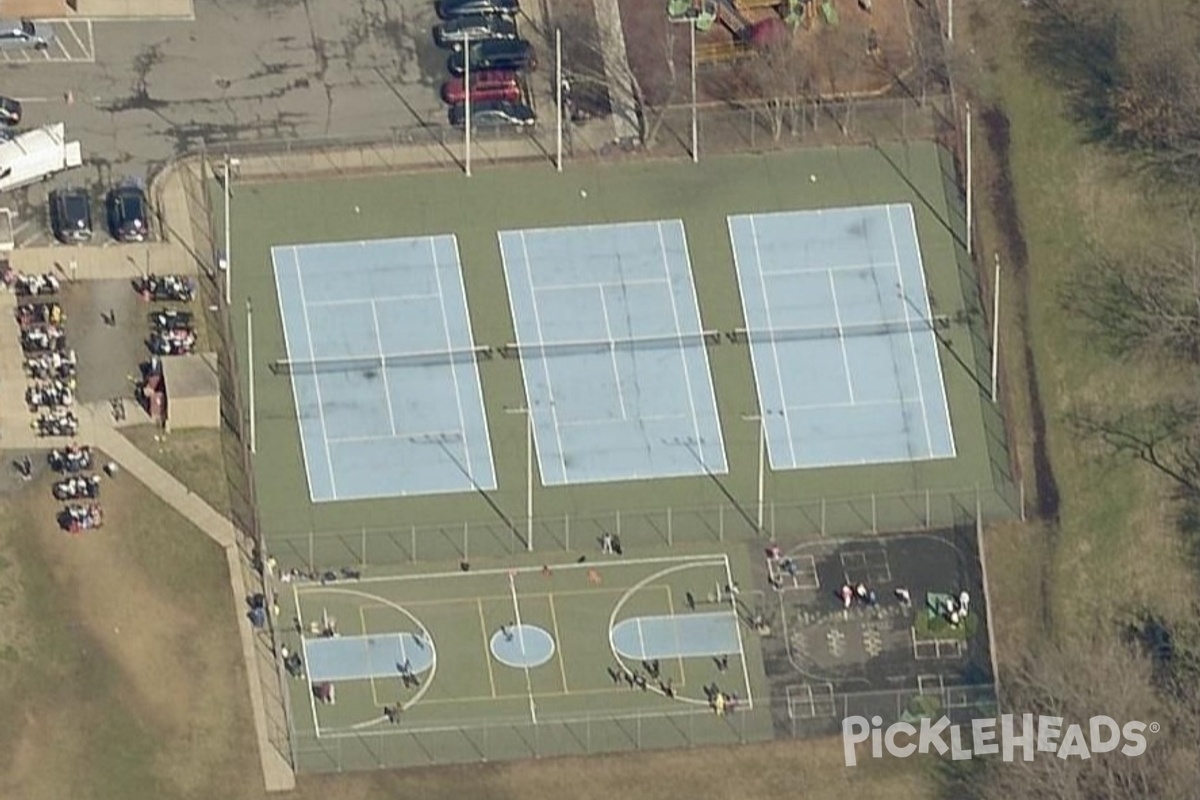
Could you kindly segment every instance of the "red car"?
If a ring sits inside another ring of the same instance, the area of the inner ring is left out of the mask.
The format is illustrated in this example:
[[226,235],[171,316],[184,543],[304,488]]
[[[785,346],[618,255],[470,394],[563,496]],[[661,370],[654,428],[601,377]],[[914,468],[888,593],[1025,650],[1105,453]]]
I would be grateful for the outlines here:
[[[518,83],[516,73],[509,71],[483,71],[471,74],[471,89],[470,93],[472,102],[483,101],[496,101],[519,102],[521,98],[521,89]],[[441,93],[444,101],[452,105],[465,102],[466,98],[465,80],[461,77],[449,79],[443,86]]]

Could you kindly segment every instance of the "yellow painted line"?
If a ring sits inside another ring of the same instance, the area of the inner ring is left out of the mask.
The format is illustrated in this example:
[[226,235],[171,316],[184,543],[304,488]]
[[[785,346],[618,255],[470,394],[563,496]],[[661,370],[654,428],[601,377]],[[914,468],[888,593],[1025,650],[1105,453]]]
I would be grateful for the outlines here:
[[[484,651],[485,661],[487,668],[492,699],[498,699],[493,668],[491,664],[491,654],[489,646],[489,639],[486,622],[482,605],[482,600],[478,599],[476,601],[481,629],[483,636],[482,642]],[[438,702],[436,701],[425,701],[428,702]]]
[[563,642],[558,623],[553,593],[547,594],[556,643],[556,652],[555,654],[559,664],[563,689],[565,693],[570,693],[565,670],[565,663],[563,657]]

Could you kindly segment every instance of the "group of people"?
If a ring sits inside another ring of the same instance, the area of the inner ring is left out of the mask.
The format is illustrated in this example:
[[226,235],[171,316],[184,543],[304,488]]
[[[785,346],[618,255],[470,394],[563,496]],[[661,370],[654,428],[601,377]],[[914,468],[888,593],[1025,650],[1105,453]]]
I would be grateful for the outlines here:
[[710,706],[719,717],[736,710],[740,704],[740,697],[734,693],[726,693],[714,682],[704,687],[705,696]]
[[941,606],[941,611],[943,616],[952,626],[956,627],[962,623],[968,615],[970,606],[970,595],[966,590],[962,590],[957,597],[952,596],[945,599]]
[[838,595],[843,604],[844,608],[849,609],[853,603],[858,602],[870,606],[875,606],[878,602],[878,598],[876,592],[864,583],[860,582],[853,586],[848,582],[843,584],[839,590]]

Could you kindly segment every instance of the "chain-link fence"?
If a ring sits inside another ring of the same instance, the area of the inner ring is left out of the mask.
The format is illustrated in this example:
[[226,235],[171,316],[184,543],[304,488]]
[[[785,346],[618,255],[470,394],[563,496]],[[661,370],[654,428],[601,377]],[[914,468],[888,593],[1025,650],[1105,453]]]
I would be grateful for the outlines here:
[[454,561],[480,557],[501,557],[527,551],[549,554],[593,549],[605,533],[619,537],[626,549],[644,550],[744,542],[757,538],[789,541],[820,537],[837,537],[941,529],[974,519],[977,513],[988,519],[1018,516],[1023,500],[1020,486],[1002,480],[994,486],[950,490],[928,489],[763,503],[760,528],[758,507],[731,503],[699,507],[674,507],[534,517],[531,533],[526,520],[496,519],[427,525],[404,525],[336,530],[273,531],[268,534],[269,545],[281,568],[321,571],[343,567],[392,566],[421,561]]
[[997,713],[996,694],[990,685],[963,686],[848,693],[834,691],[827,683],[816,688],[800,683],[749,709],[739,709],[719,716],[703,705],[679,711],[613,714],[601,712],[558,719],[539,716],[536,724],[528,716],[512,719],[463,720],[440,727],[407,727],[402,715],[395,726],[386,722],[318,735],[310,729],[295,732],[297,768],[304,771],[331,771],[424,766],[475,762],[739,744],[840,733],[843,720],[851,716],[882,717],[884,727],[894,722],[946,717],[954,724],[969,724],[970,719],[992,717]]
[[[245,435],[236,350],[229,307],[222,302],[223,288],[217,232],[213,217],[212,184],[216,171],[203,148],[198,154],[173,164],[170,178],[179,182],[188,215],[185,226],[164,230],[164,236],[187,250],[199,267],[199,298],[210,342],[217,355],[220,391],[221,435],[226,482],[229,491],[231,520],[237,533],[237,559],[230,566],[241,571],[242,582],[250,594],[261,594],[268,609],[276,606],[269,580],[265,582],[260,561],[261,543],[249,450]],[[267,614],[267,626],[254,635],[254,650],[257,663],[249,670],[249,680],[258,680],[263,694],[268,740],[290,764],[296,760],[291,750],[289,699],[281,665],[276,657],[277,633],[272,615]]]

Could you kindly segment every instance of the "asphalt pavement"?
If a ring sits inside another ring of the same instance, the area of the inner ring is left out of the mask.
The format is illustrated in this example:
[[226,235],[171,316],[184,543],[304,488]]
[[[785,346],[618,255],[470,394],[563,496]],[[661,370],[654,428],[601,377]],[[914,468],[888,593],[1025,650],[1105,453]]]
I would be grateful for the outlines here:
[[396,132],[427,124],[443,125],[445,110],[438,96],[447,52],[434,46],[431,31],[436,20],[432,0],[355,0],[337,3],[314,0],[196,0],[194,21],[145,21],[73,20],[56,23],[57,36],[64,44],[45,57],[0,59],[1,92],[25,103],[25,129],[62,120],[71,139],[81,140],[86,164],[50,181],[0,198],[18,213],[21,244],[45,244],[44,203],[48,189],[69,184],[91,187],[97,200],[108,186],[129,175],[145,178],[166,161],[204,143],[219,153],[222,143],[298,139],[392,137]]

